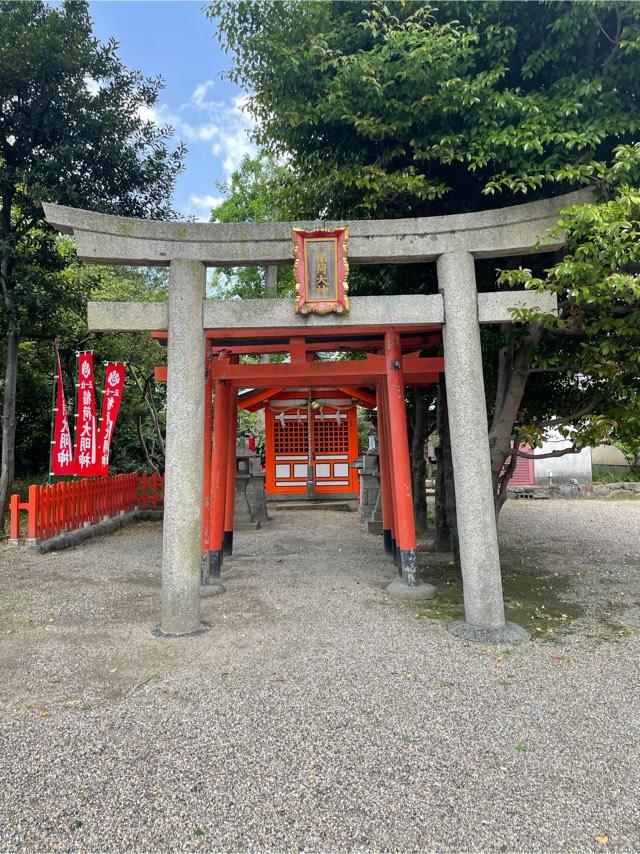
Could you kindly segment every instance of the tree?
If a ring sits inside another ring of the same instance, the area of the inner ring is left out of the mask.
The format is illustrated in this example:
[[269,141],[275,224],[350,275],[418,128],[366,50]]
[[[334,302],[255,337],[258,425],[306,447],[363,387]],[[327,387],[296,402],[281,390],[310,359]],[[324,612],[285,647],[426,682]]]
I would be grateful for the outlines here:
[[[93,349],[96,366],[107,360],[117,360],[126,362],[125,389],[117,428],[114,434],[110,459],[110,469],[113,473],[138,471],[143,468],[149,471],[164,471],[164,453],[166,384],[154,382],[154,367],[162,363],[164,356],[164,346],[144,332],[109,334],[88,332],[84,307],[81,315],[61,343],[68,342],[67,351],[70,357],[79,340],[84,348]],[[88,295],[91,300],[122,301],[163,301],[167,299],[168,273],[166,269],[88,266],[75,263],[68,269],[68,278],[88,290]],[[102,379],[99,368],[98,377]]]
[[2,289],[0,324],[5,338],[1,469],[0,474],[0,530],[3,522],[15,466],[16,388],[20,339],[45,332],[51,314],[67,296],[59,287],[46,289],[62,266],[55,239],[43,221],[42,200],[133,216],[171,217],[169,200],[176,175],[180,169],[184,150],[180,145],[173,152],[166,147],[171,128],[158,126],[142,117],[142,110],[153,105],[162,86],[161,78],[146,78],[122,65],[114,40],[102,45],[93,35],[87,3],[72,0],[54,8],[42,2],[21,3],[4,0],[0,4],[0,240],[0,282]]
[[110,467],[113,472],[162,469],[164,465],[164,384],[156,385],[153,381],[155,366],[163,361],[164,347],[145,333],[94,334],[88,330],[86,320],[86,300],[155,301],[166,299],[167,270],[116,268],[80,264],[75,257],[71,241],[64,237],[59,242],[60,253],[65,257],[65,268],[59,276],[65,299],[58,301],[40,336],[36,327],[18,344],[21,381],[17,392],[16,476],[23,478],[39,477],[49,470],[49,444],[51,423],[52,373],[54,367],[53,338],[58,342],[67,393],[69,410],[73,412],[76,353],[79,349],[92,349],[94,354],[98,395],[102,386],[102,363],[111,359],[127,363],[125,392],[111,450]]
[[[640,191],[622,184],[608,200],[598,204],[579,205],[562,213],[557,231],[566,234],[566,251],[561,260],[539,277],[526,268],[502,272],[500,282],[510,285],[555,292],[558,296],[559,316],[531,311],[513,312],[523,326],[505,333],[498,357],[498,373],[490,436],[493,471],[498,511],[506,499],[506,485],[518,455],[531,455],[520,448],[524,444],[538,448],[550,428],[572,442],[561,454],[576,452],[590,445],[640,439],[640,206]],[[616,153],[616,163],[608,174],[611,181],[632,152],[623,146]],[[539,377],[553,376],[554,382],[539,382]],[[559,456],[558,450],[537,457]],[[505,472],[497,469],[509,460]],[[509,442],[513,442],[514,450],[509,452]],[[635,156],[630,167],[635,169]]]
[[[259,222],[288,220],[291,212],[291,202],[289,196],[290,171],[271,156],[263,155],[252,158],[248,156],[244,157],[238,170],[234,172],[227,183],[218,183],[217,188],[227,196],[221,203],[211,210],[210,222]],[[215,268],[210,291],[217,297],[261,298],[266,295],[266,276],[264,267],[246,267],[242,268]],[[293,293],[293,276],[291,271],[283,270],[278,279],[278,292],[283,293]]]
[[[558,3],[435,2],[431,4],[360,2],[259,2],[216,0],[208,9],[218,20],[218,33],[234,56],[231,77],[253,93],[249,103],[257,122],[256,140],[269,152],[285,158],[305,193],[306,206],[315,199],[315,214],[336,217],[395,217],[458,213],[558,194],[579,186],[595,185],[601,203],[583,206],[562,218],[569,233],[568,258],[527,258],[531,273],[517,272],[524,259],[514,259],[503,275],[486,263],[478,263],[479,287],[552,287],[561,297],[561,320],[521,314],[515,327],[483,331],[491,431],[490,442],[497,512],[502,505],[517,453],[511,455],[511,442],[540,442],[541,430],[559,426],[574,439],[575,448],[605,436],[612,440],[629,426],[623,383],[615,380],[608,353],[613,332],[633,342],[640,310],[634,261],[638,214],[630,188],[638,180],[640,117],[640,5],[614,2]],[[433,288],[433,270],[418,266],[411,271],[386,268],[385,273],[353,275],[353,285],[387,291]],[[619,371],[629,380],[637,369],[632,345],[616,350]],[[607,238],[615,237],[613,246],[607,254]],[[564,360],[552,358],[560,346]],[[550,262],[555,272],[544,274]]]

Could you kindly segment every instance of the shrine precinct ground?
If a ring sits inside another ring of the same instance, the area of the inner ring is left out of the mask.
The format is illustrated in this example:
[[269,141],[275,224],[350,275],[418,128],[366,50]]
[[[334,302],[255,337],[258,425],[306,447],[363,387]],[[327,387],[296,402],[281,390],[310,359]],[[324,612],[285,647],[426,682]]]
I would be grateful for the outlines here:
[[[436,381],[441,370],[446,377],[465,614],[449,628],[458,637],[484,642],[508,643],[526,639],[526,631],[505,619],[491,475],[479,324],[511,322],[513,307],[556,308],[555,294],[535,292],[477,294],[474,260],[559,250],[563,240],[548,237],[561,209],[590,199],[587,191],[546,200],[486,212],[407,220],[331,222],[192,224],[127,219],[45,203],[46,219],[61,232],[73,235],[80,258],[93,263],[170,267],[168,302],[164,303],[89,303],[88,326],[95,331],[167,331],[167,420],[160,635],[173,636],[201,633],[200,599],[209,584],[203,587],[201,541],[205,451],[205,365],[210,342],[290,339],[348,340],[363,334],[378,339],[379,349],[362,361],[340,363],[344,383],[375,387],[387,434],[387,489],[383,488],[383,516],[399,548],[401,576],[394,589],[402,595],[419,596],[421,583],[417,574],[404,397],[405,384],[423,385]],[[284,300],[205,301],[206,267],[293,264],[292,228],[333,229],[349,228],[349,264],[436,262],[439,294],[352,298],[349,314],[323,316],[295,314],[292,304]],[[310,387],[327,384],[327,363],[303,361],[299,366],[215,364],[215,382],[235,389],[273,386],[296,370],[296,380]],[[403,336],[438,332],[442,333],[444,361],[403,352]]]

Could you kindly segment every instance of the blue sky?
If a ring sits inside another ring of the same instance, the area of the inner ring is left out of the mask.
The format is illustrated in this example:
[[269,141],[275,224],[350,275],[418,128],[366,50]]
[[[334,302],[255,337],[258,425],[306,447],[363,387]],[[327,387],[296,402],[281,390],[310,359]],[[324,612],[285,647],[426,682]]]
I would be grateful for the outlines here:
[[185,170],[178,178],[173,199],[174,208],[183,214],[207,221],[211,206],[221,199],[221,191],[215,187],[216,181],[225,181],[239,164],[244,154],[254,149],[247,135],[252,123],[243,108],[246,96],[238,87],[220,77],[230,66],[230,57],[222,51],[216,38],[214,24],[205,17],[201,0],[95,0],[90,6],[96,36],[103,41],[112,36],[120,43],[119,56],[129,68],[137,68],[147,75],[162,75],[166,84],[153,111],[146,116],[154,121],[172,124],[176,134],[188,147]]

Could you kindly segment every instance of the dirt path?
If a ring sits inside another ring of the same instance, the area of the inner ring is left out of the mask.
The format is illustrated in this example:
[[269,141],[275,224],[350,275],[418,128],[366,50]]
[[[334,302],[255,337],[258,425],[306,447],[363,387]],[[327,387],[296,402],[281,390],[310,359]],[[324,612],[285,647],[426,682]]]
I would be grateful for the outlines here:
[[212,629],[200,638],[159,642],[149,634],[159,612],[160,526],[147,522],[73,550],[41,556],[25,551],[0,550],[0,849],[57,850],[269,849],[600,850],[605,835],[612,850],[640,848],[639,768],[640,722],[640,502],[509,502],[500,523],[509,614],[530,627],[537,641],[509,652],[461,643],[446,633],[444,620],[459,609],[459,588],[447,561],[424,571],[441,584],[442,596],[427,608],[399,605],[384,592],[396,570],[351,513],[279,512],[262,532],[237,535],[236,554],[225,566],[226,595],[203,602],[202,614]]

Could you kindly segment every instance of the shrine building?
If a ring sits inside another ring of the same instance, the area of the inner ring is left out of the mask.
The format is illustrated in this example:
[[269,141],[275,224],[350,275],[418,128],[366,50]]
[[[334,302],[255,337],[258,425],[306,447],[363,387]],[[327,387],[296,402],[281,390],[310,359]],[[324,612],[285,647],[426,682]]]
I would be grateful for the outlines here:
[[265,431],[265,490],[268,498],[295,498],[356,499],[358,495],[358,474],[354,464],[360,454],[358,434],[357,403],[373,410],[376,404],[375,397],[366,391],[332,388],[307,389],[303,387],[295,387],[262,391],[249,390],[239,395],[239,407],[248,411],[263,410]]

